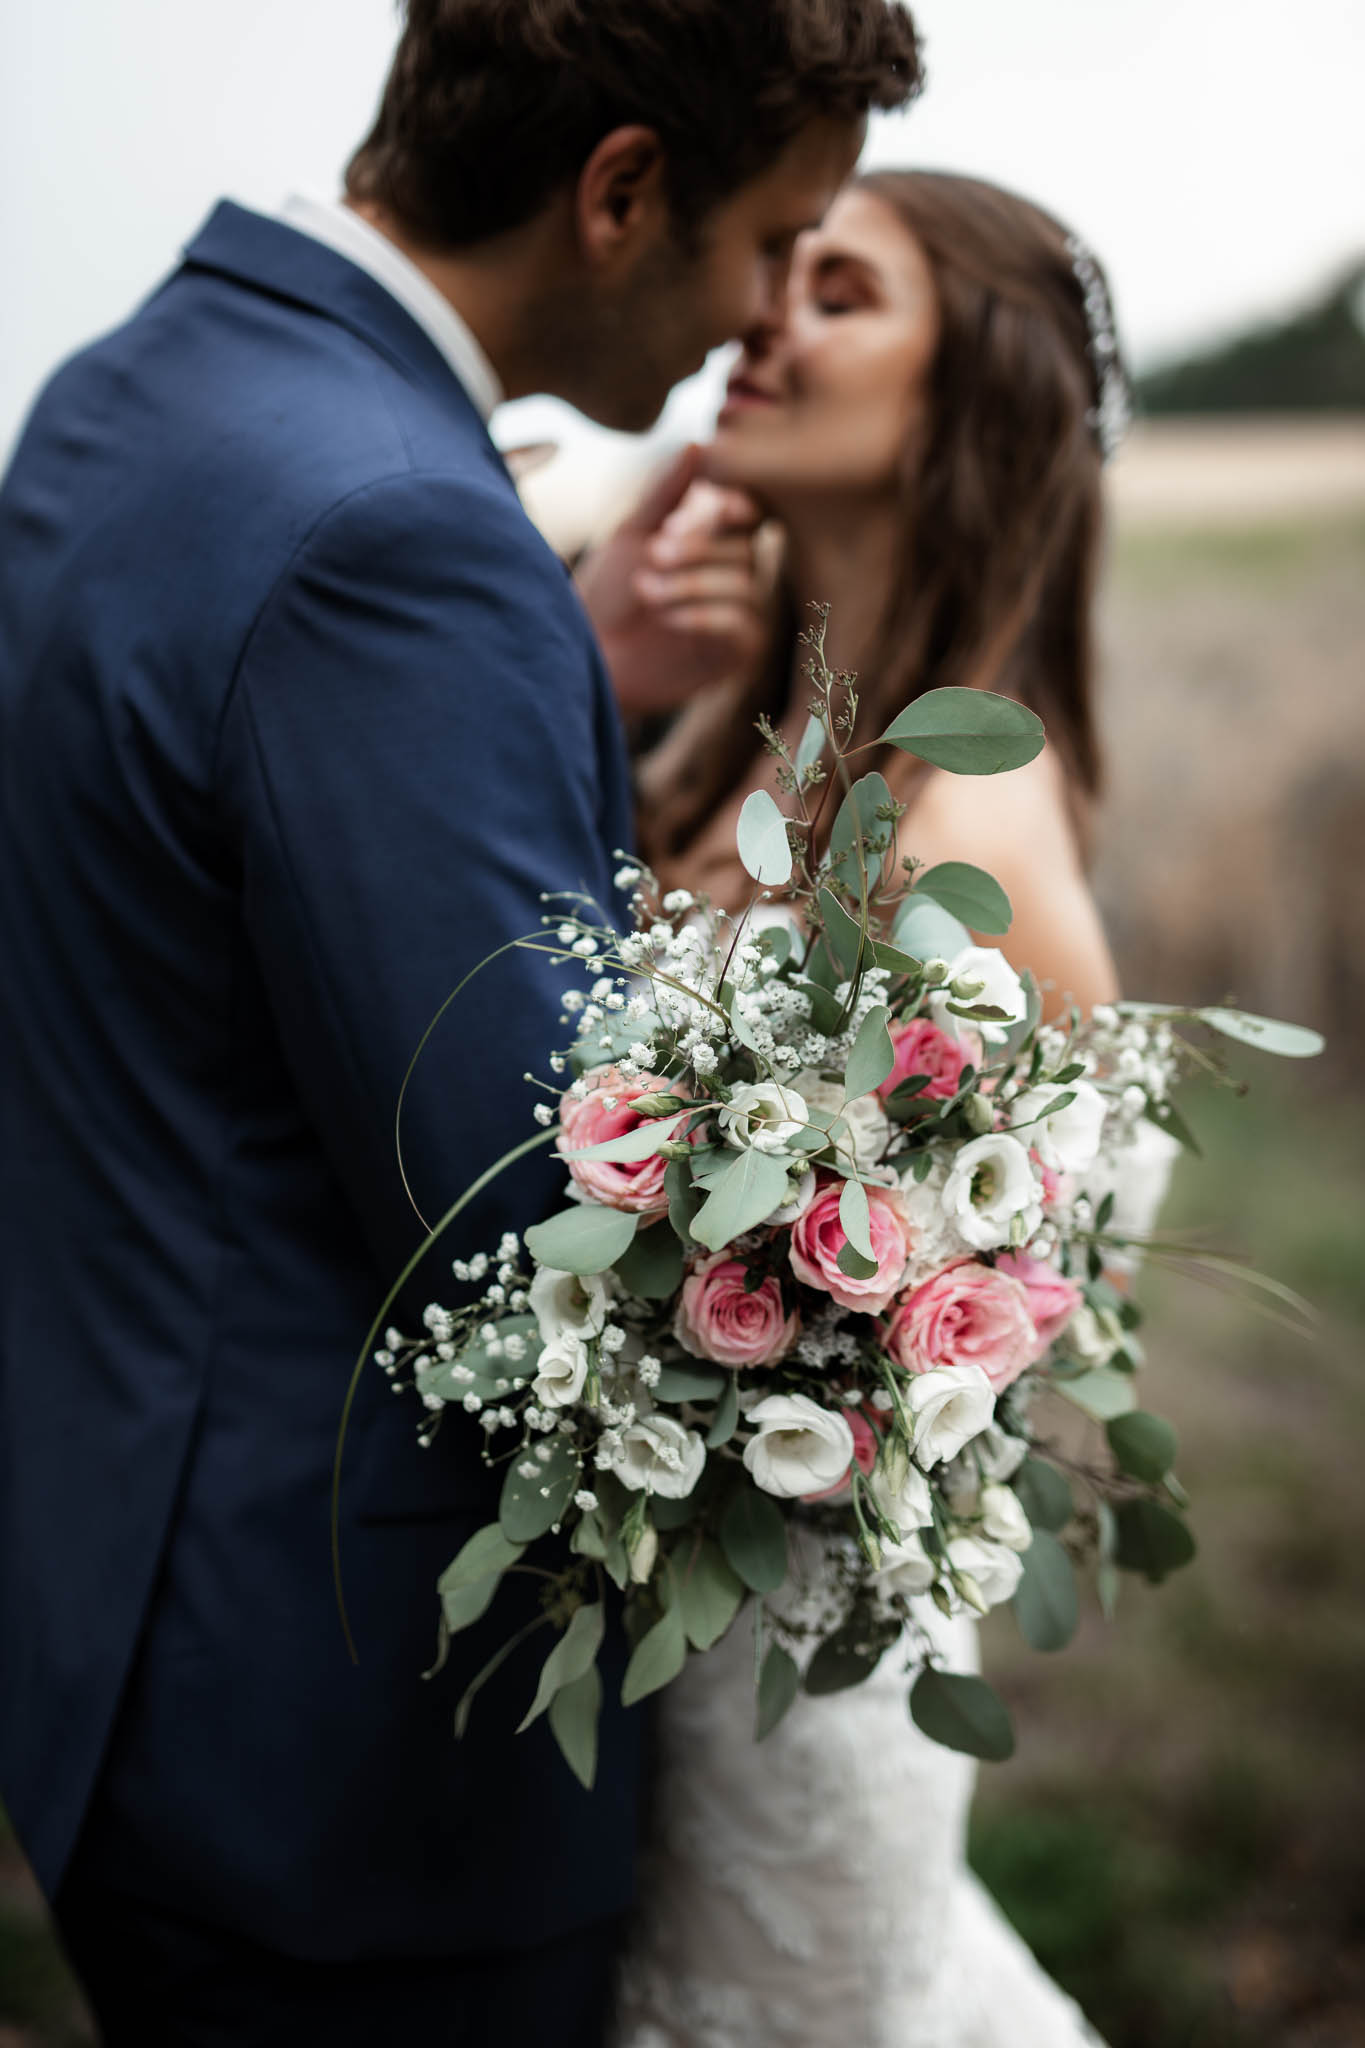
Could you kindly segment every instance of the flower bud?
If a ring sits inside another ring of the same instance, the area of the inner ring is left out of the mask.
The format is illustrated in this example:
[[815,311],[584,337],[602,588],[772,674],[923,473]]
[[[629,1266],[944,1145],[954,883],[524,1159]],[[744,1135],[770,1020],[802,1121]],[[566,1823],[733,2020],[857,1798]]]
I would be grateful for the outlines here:
[[659,1548],[657,1531],[651,1523],[646,1522],[642,1527],[636,1543],[629,1553],[629,1572],[631,1581],[636,1584],[646,1584],[653,1571]]
[[950,985],[950,992],[957,1001],[971,1003],[984,994],[987,985],[984,977],[976,973],[969,972],[957,976]]
[[989,1606],[976,1579],[969,1572],[959,1571],[954,1574],[954,1582],[963,1600],[980,1614],[985,1615],[989,1613]]
[[670,1093],[651,1093],[636,1097],[629,1106],[636,1115],[646,1118],[661,1118],[679,1113],[689,1106],[683,1098]]
[[688,1141],[679,1139],[669,1139],[660,1143],[657,1149],[657,1156],[669,1161],[685,1159],[692,1155],[693,1147]]
[[931,1596],[936,1607],[945,1617],[951,1617],[953,1612],[951,1596],[941,1581],[936,1581],[931,1588]]
[[922,971],[925,983],[931,986],[938,986],[947,980],[949,973],[949,963],[941,957],[934,957],[924,963]]
[[979,1135],[985,1135],[994,1129],[995,1119],[995,1108],[988,1098],[978,1092],[968,1097],[963,1105],[964,1114],[971,1129]]

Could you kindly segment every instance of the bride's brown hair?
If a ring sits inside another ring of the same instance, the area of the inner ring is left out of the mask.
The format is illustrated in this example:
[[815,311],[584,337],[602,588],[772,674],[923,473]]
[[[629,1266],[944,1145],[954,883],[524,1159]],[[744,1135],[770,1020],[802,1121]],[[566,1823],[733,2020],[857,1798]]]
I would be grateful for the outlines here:
[[[876,655],[860,675],[859,734],[874,735],[907,703],[929,688],[949,685],[987,687],[1025,702],[1042,718],[1074,799],[1083,841],[1086,814],[1101,785],[1101,762],[1093,709],[1092,610],[1102,530],[1101,455],[1093,420],[1100,399],[1084,302],[1066,230],[1041,208],[985,181],[941,172],[877,172],[855,184],[893,211],[921,246],[933,271],[941,329],[928,387],[929,438],[905,456],[902,568],[880,624]],[[697,744],[672,790],[651,776],[640,824],[642,849],[663,872],[685,879],[687,850],[712,813],[751,771],[759,745],[752,726],[760,711],[780,718],[788,690],[796,622],[789,615],[772,663],[752,687],[716,703],[708,732],[689,719]],[[864,756],[904,796],[906,758],[888,749],[889,763]]]

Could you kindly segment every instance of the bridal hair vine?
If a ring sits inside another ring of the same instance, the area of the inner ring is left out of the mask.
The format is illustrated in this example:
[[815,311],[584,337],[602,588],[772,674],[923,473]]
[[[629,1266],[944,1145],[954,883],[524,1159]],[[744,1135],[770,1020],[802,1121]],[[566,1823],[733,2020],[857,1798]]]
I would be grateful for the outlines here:
[[1075,234],[1067,236],[1066,247],[1082,298],[1088,334],[1088,347],[1100,399],[1087,415],[1087,422],[1095,435],[1105,463],[1115,455],[1131,424],[1132,410],[1129,385],[1120,354],[1109,291],[1092,252]]

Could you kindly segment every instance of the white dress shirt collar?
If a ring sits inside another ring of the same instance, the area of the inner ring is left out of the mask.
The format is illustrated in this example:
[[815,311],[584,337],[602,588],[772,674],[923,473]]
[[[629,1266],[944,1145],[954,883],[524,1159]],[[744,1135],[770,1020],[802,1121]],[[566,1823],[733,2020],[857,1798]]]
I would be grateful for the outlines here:
[[320,241],[370,275],[399,302],[432,341],[466,391],[485,423],[504,395],[498,376],[472,330],[452,305],[398,247],[347,206],[291,196],[280,214],[287,225]]

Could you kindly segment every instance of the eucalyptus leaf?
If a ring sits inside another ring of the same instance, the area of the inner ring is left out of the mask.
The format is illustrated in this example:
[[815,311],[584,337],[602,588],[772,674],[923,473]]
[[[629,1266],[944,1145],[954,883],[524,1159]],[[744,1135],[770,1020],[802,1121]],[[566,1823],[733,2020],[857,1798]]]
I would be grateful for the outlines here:
[[930,897],[972,931],[990,935],[1002,935],[1008,932],[1012,921],[1012,909],[1008,896],[994,877],[984,870],[968,863],[952,861],[939,864],[915,876],[915,890]]
[[1023,1555],[1023,1575],[1012,1602],[1018,1626],[1026,1642],[1038,1651],[1053,1652],[1063,1648],[1072,1639],[1079,1621],[1079,1601],[1075,1573],[1069,1556],[1055,1536],[1044,1530],[1035,1530],[1032,1542]]
[[893,922],[891,938],[894,944],[923,961],[938,958],[950,961],[972,944],[971,934],[961,922],[935,900],[915,891],[904,901]]
[[819,1644],[806,1671],[803,1688],[809,1695],[820,1696],[847,1689],[865,1681],[875,1669],[886,1649],[898,1638],[901,1631],[899,1622],[892,1619],[879,1623],[871,1615],[858,1615],[843,1624]]
[[823,751],[826,739],[826,732],[823,720],[813,713],[808,720],[795,756],[793,764],[798,775],[803,775],[806,769],[814,765]]
[[691,1232],[691,1225],[703,1202],[703,1195],[692,1182],[689,1160],[670,1161],[665,1170],[664,1184],[669,1203],[669,1224],[684,1248],[694,1242]]
[[864,1280],[873,1278],[879,1270],[876,1258],[864,1256],[850,1240],[841,1247],[836,1260],[839,1270],[849,1278]]
[[868,1013],[859,1029],[848,1058],[845,1080],[845,1102],[856,1101],[876,1090],[891,1075],[895,1062],[895,1054],[889,1032],[889,1013],[885,1006],[879,1005]]
[[692,1235],[698,1242],[716,1252],[765,1221],[787,1193],[787,1163],[784,1158],[748,1147],[741,1151],[691,1222]]
[[632,1241],[639,1223],[638,1216],[593,1203],[580,1203],[562,1211],[545,1222],[528,1228],[523,1235],[528,1249],[540,1264],[580,1275],[601,1273],[616,1263]]
[[744,1483],[737,1487],[722,1518],[718,1535],[727,1560],[744,1584],[759,1594],[774,1592],[784,1581],[787,1569],[787,1535],[785,1518],[774,1500],[753,1486],[746,1477]]
[[822,888],[818,893],[818,901],[823,920],[826,940],[843,978],[849,980],[853,975],[862,949],[870,956],[870,948],[863,949],[863,930],[859,920],[848,911],[830,889]]
[[678,1603],[688,1641],[700,1652],[709,1649],[729,1627],[744,1598],[745,1586],[729,1565],[718,1544],[709,1538],[703,1538],[694,1555],[678,1571]]
[[1109,1419],[1106,1429],[1109,1444],[1120,1467],[1127,1474],[1154,1485],[1164,1479],[1175,1460],[1177,1445],[1176,1433],[1170,1424],[1156,1415],[1137,1410]]
[[984,690],[942,687],[924,693],[905,708],[881,737],[881,744],[889,744],[953,773],[987,776],[1021,767],[1041,753],[1045,739],[1044,727],[1036,715],[1015,701]]
[[644,1635],[631,1655],[623,1681],[621,1697],[623,1706],[629,1707],[671,1682],[683,1668],[688,1652],[681,1607],[675,1603]]
[[1159,1583],[1170,1573],[1191,1561],[1196,1552],[1195,1541],[1187,1526],[1179,1516],[1154,1501],[1140,1499],[1121,1503],[1115,1511],[1117,1533],[1116,1562],[1123,1569],[1141,1573],[1154,1583]]
[[1190,1127],[1174,1104],[1168,1101],[1150,1102],[1145,1114],[1148,1120],[1177,1140],[1180,1145],[1196,1157],[1202,1157],[1202,1150]]
[[602,1679],[594,1663],[579,1678],[564,1686],[556,1693],[549,1707],[549,1725],[563,1755],[581,1784],[590,1792],[594,1786],[598,1748],[598,1732],[603,1692]]
[[1095,1420],[1107,1422],[1136,1408],[1137,1400],[1131,1377],[1106,1366],[1091,1369],[1070,1380],[1054,1379],[1053,1384],[1056,1391]]
[[791,985],[805,996],[810,1004],[810,1021],[814,1030],[825,1036],[830,1036],[837,1030],[842,1014],[842,1008],[830,989],[812,980],[797,977]]
[[[465,1393],[472,1391],[488,1400],[497,1394],[500,1382],[506,1382],[511,1372],[507,1358],[490,1356],[482,1339],[476,1335],[452,1361],[436,1360],[417,1376],[419,1392],[457,1403]],[[515,1371],[529,1377],[542,1346],[538,1325],[534,1315],[503,1316],[496,1325],[498,1340],[514,1335],[522,1337],[528,1346]]]
[[603,1639],[605,1624],[604,1609],[599,1601],[582,1605],[575,1610],[566,1629],[545,1660],[533,1704],[519,1725],[517,1733],[524,1732],[548,1707],[555,1694],[564,1686],[574,1684],[592,1666]]
[[1321,1034],[1305,1027],[1236,1010],[1215,1007],[1203,1009],[1198,1013],[1202,1021],[1221,1034],[1280,1057],[1297,1058],[1313,1057],[1323,1052],[1325,1041]]
[[669,1362],[661,1367],[659,1378],[653,1391],[659,1401],[668,1403],[691,1402],[706,1402],[718,1399],[723,1393],[727,1378],[733,1379],[733,1375],[714,1368]]
[[499,1576],[523,1555],[525,1544],[509,1542],[500,1524],[495,1522],[484,1526],[469,1538],[437,1582],[440,1595],[481,1581],[490,1575]]
[[772,796],[766,790],[755,790],[746,799],[740,813],[737,831],[739,857],[747,872],[762,886],[782,887],[791,879],[793,859],[787,833],[787,820]]
[[1023,1462],[1011,1482],[1033,1529],[1056,1533],[1066,1527],[1074,1516],[1074,1502],[1069,1483],[1057,1468],[1041,1458],[1030,1456]]
[[683,1246],[666,1219],[659,1219],[646,1228],[639,1229],[623,1256],[615,1262],[613,1270],[627,1294],[643,1300],[667,1300],[676,1292],[682,1281],[684,1261]]
[[768,1650],[763,1660],[758,1681],[755,1740],[760,1742],[775,1729],[795,1701],[800,1689],[800,1675],[796,1663],[780,1645],[773,1644]]
[[849,1241],[865,1260],[875,1260],[871,1239],[869,1202],[865,1188],[857,1179],[847,1179],[840,1195],[839,1211],[840,1223]]
[[441,1614],[447,1639],[481,1619],[493,1601],[501,1582],[499,1573],[491,1573],[479,1580],[465,1583],[441,1592]]
[[891,973],[915,976],[919,974],[923,963],[894,945],[874,939],[871,950],[875,964]]
[[731,1373],[728,1378],[706,1436],[707,1449],[717,1449],[730,1441],[738,1424],[739,1410],[739,1390],[737,1374]]
[[[549,1455],[543,1462],[530,1447],[507,1467],[499,1507],[499,1524],[510,1542],[524,1544],[532,1542],[562,1520],[579,1483],[580,1461],[565,1439],[555,1436],[542,1439],[536,1448],[546,1448]],[[534,1477],[522,1470],[534,1466]]]
[[582,1149],[562,1148],[562,1155],[567,1162],[598,1161],[617,1163],[639,1163],[655,1155],[663,1143],[672,1137],[685,1116],[693,1113],[689,1110],[646,1121],[619,1136]]
[[1016,1740],[1007,1710],[993,1689],[978,1677],[944,1672],[927,1665],[920,1673],[910,1693],[910,1712],[918,1728],[930,1739],[946,1747],[986,1761],[1003,1761],[1013,1754]]
[[891,792],[883,776],[873,771],[853,785],[840,808],[830,833],[829,848],[832,881],[855,897],[861,896],[861,888],[857,848],[860,840],[869,891],[875,886],[887,853],[894,840],[894,824],[877,818],[876,811],[892,804]]

